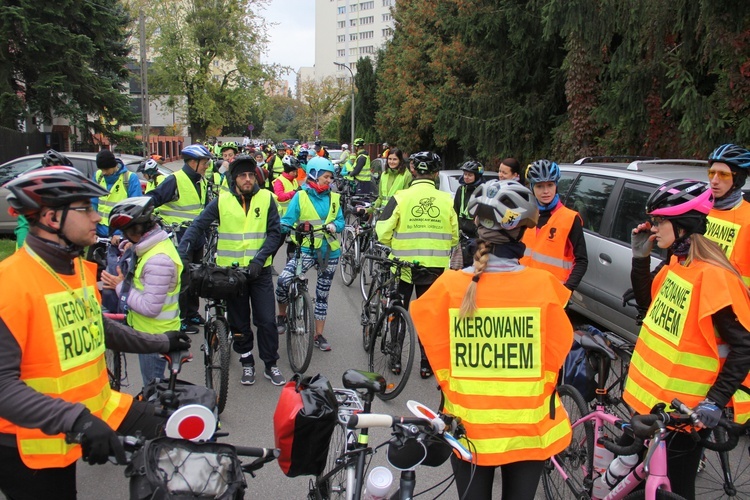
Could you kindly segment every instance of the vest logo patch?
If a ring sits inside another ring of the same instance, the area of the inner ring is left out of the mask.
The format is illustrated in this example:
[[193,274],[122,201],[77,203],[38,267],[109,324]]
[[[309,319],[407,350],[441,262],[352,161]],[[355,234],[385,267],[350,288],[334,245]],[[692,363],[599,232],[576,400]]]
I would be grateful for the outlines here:
[[88,295],[88,305],[91,316],[87,315],[83,304],[85,299],[82,290],[76,290],[76,296],[80,300],[75,300],[67,290],[45,296],[48,307],[48,311],[57,349],[60,366],[63,371],[68,370],[89,362],[101,356],[105,349],[100,305],[97,300],[93,287],[89,286]]
[[425,213],[431,218],[435,219],[439,217],[441,212],[438,206],[434,205],[435,197],[427,197],[421,199],[418,204],[413,206],[411,210],[411,215],[416,218],[421,218]]
[[693,288],[692,284],[670,271],[667,275],[657,295],[648,310],[643,324],[663,339],[676,346],[679,345],[690,306]]
[[256,207],[254,210],[255,216],[256,218],[260,218],[260,208]]
[[555,237],[557,228],[556,227],[552,227],[549,231],[548,238],[549,240],[553,240]]

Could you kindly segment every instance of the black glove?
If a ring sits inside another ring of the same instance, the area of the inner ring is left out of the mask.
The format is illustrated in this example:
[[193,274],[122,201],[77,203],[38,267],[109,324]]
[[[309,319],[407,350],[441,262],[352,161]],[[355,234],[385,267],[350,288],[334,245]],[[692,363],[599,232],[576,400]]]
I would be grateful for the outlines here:
[[709,400],[705,399],[697,405],[694,409],[693,417],[697,424],[701,424],[702,427],[710,429],[716,427],[723,415],[722,411],[716,404]]
[[247,267],[247,273],[249,278],[253,279],[260,275],[263,268],[262,264],[255,259],[249,263]]
[[180,351],[189,350],[191,345],[191,341],[187,333],[179,331],[169,331],[165,333],[169,341],[169,346],[166,352]]
[[76,420],[72,429],[73,433],[81,435],[81,442],[83,459],[91,465],[106,463],[110,455],[115,457],[119,464],[126,464],[126,459],[125,452],[116,432],[110,428],[108,424],[99,418],[93,415],[86,409]]

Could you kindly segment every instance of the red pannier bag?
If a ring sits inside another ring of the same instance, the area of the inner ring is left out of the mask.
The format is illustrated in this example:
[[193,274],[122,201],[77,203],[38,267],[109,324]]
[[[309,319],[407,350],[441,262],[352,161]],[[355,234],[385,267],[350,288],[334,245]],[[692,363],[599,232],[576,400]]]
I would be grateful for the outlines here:
[[338,405],[332,388],[327,378],[321,375],[302,377],[298,373],[283,387],[274,415],[274,431],[275,445],[280,451],[277,462],[286,476],[293,477],[304,475],[319,475],[325,468],[330,439],[338,419]]

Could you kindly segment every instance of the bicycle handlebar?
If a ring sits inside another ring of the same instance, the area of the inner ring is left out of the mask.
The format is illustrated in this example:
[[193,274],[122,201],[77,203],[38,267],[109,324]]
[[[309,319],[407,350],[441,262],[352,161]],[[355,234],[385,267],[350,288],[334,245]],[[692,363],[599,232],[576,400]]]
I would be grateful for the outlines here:
[[418,262],[408,262],[395,257],[392,259],[378,255],[366,254],[365,253],[364,258],[390,265],[394,265],[401,268],[414,268],[420,265]]
[[358,429],[374,427],[392,427],[399,424],[406,425],[414,425],[434,428],[432,422],[426,419],[414,417],[395,417],[390,415],[369,413],[370,414],[354,414],[350,416],[347,424],[347,428],[352,429]]

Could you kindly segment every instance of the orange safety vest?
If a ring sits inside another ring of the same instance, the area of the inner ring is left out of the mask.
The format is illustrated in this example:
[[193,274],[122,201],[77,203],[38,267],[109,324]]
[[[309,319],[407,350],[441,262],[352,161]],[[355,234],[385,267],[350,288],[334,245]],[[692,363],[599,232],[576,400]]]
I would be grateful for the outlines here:
[[546,271],[524,268],[520,271],[482,274],[476,294],[477,312],[466,318],[460,318],[458,312],[473,274],[461,271],[445,271],[421,297],[411,302],[410,311],[421,342],[444,396],[445,411],[462,419],[468,438],[475,448],[476,464],[494,466],[528,460],[544,460],[565,449],[571,441],[572,433],[568,416],[558,397],[554,398],[555,418],[551,418],[550,409],[559,371],[572,344],[573,329],[563,309],[570,292]]
[[572,248],[568,242],[568,237],[576,216],[581,219],[578,213],[561,204],[554,209],[548,222],[540,228],[526,230],[522,242],[526,245],[525,256],[519,261],[524,265],[535,268],[548,270],[562,282],[566,282],[572,270],[575,261]]
[[[21,348],[20,379],[33,389],[52,397],[75,403],[82,403],[95,415],[105,421],[115,430],[120,425],[132,403],[132,396],[111,390],[106,369],[104,335],[99,293],[96,287],[96,264],[79,260],[75,263],[75,275],[57,275],[74,291],[78,300],[28,252],[25,246],[0,264],[0,304],[13,304],[11,311],[4,307],[2,318]],[[82,456],[80,445],[66,444],[64,434],[48,435],[37,429],[24,428],[0,417],[0,433],[15,434],[20,455],[25,465],[33,469],[41,469],[68,466]],[[81,277],[81,263],[83,263],[89,308],[88,315],[84,306],[85,297]]]
[[739,270],[745,284],[750,287],[750,203],[743,200],[738,206],[729,210],[722,210],[712,209],[709,213],[705,236],[718,244],[724,251],[731,263]]
[[[631,361],[624,396],[625,401],[639,413],[647,415],[658,402],[670,403],[675,396],[691,408],[703,400],[716,379],[729,349],[718,337],[711,320],[711,315],[730,305],[743,327],[750,330],[750,299],[742,282],[729,272],[719,267],[698,260],[685,267],[673,260],[656,275],[652,285],[653,299],[644,319]],[[732,398],[736,421],[745,422],[750,416],[750,397],[739,389]],[[749,377],[743,383],[750,388]]]

